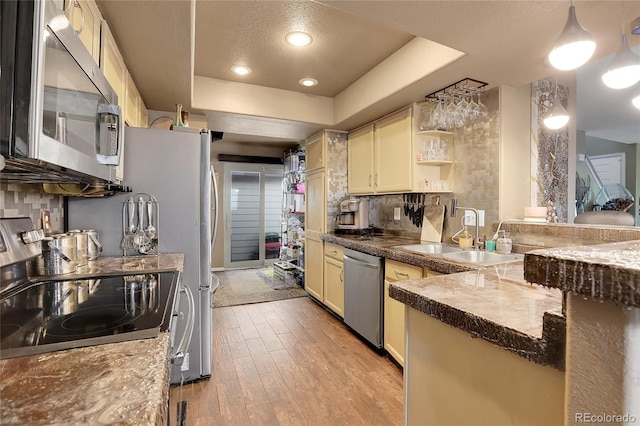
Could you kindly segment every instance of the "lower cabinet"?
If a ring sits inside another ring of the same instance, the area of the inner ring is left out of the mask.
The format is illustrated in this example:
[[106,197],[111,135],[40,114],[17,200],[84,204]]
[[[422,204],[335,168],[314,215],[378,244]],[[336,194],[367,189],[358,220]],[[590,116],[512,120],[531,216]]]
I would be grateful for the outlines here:
[[305,290],[312,296],[321,302],[324,300],[323,259],[323,241],[309,238],[305,238]]
[[404,367],[405,353],[405,305],[389,296],[389,286],[391,282],[415,279],[434,276],[440,274],[427,269],[390,260],[385,260],[385,267],[384,298],[384,348],[400,365]]
[[343,247],[331,243],[325,242],[324,253],[324,304],[330,309],[342,318],[344,317],[344,282],[343,255]]

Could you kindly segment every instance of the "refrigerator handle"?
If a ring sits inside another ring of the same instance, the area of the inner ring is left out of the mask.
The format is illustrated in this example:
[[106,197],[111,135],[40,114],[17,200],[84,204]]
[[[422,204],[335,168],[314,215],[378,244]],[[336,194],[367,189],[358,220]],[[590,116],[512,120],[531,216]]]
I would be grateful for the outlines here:
[[192,292],[187,285],[181,285],[180,292],[186,295],[188,306],[188,314],[187,325],[177,350],[171,361],[172,364],[178,366],[182,366],[185,357],[189,347],[193,331],[195,320],[195,312],[194,297]]
[[214,199],[213,200],[213,204],[215,211],[214,225],[213,227],[211,239],[211,247],[212,253],[214,247],[217,236],[218,228],[218,219],[219,215],[218,208],[218,201],[219,203],[218,196],[219,196],[218,189],[218,185],[213,166],[211,166],[210,169],[211,177],[213,192]]

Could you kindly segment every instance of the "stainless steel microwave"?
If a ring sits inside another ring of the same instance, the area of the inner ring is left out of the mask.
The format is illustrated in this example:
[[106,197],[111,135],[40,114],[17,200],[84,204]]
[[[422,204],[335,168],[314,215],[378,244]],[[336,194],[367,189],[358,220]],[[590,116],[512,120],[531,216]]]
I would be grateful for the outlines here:
[[115,182],[123,133],[121,116],[117,96],[88,51],[70,24],[60,0],[1,0],[0,5],[1,56],[0,69],[0,131],[1,153],[6,163],[2,179],[26,182]]

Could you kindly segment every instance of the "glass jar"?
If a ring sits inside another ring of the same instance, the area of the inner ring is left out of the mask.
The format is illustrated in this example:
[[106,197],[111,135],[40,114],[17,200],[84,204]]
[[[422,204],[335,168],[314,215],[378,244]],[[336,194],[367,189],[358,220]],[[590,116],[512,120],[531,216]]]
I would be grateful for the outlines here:
[[512,250],[512,241],[509,237],[508,232],[501,230],[497,239],[496,240],[496,244],[495,249],[496,253],[503,254],[510,254]]

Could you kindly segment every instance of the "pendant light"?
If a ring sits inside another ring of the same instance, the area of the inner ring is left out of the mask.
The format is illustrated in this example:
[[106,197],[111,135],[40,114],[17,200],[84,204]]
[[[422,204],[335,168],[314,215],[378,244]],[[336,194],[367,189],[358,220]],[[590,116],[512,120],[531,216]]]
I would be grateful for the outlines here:
[[602,80],[607,87],[614,89],[624,89],[630,87],[640,81],[640,57],[633,52],[629,47],[626,34],[622,33],[622,48],[616,53],[608,67],[606,72],[602,76]]
[[554,100],[550,109],[545,115],[543,119],[543,123],[548,129],[555,130],[559,129],[563,127],[568,123],[569,119],[569,115],[566,109],[562,105],[558,97],[558,90],[557,77],[556,75],[555,91],[555,95]]
[[552,50],[548,56],[549,61],[554,68],[561,70],[572,70],[581,66],[589,60],[595,51],[596,45],[591,34],[578,23],[575,11],[573,4],[569,7],[569,12],[566,24],[561,34],[556,41]]
[[632,99],[632,103],[636,108],[640,110],[640,94],[639,94]]

